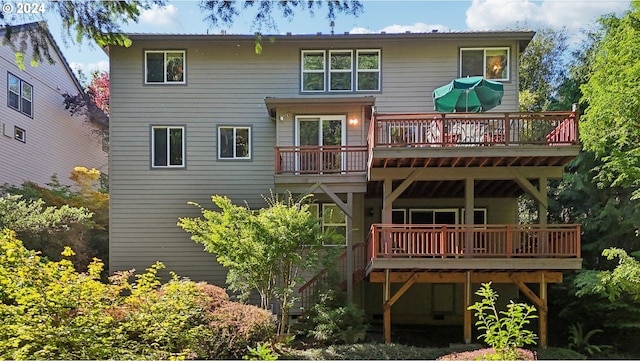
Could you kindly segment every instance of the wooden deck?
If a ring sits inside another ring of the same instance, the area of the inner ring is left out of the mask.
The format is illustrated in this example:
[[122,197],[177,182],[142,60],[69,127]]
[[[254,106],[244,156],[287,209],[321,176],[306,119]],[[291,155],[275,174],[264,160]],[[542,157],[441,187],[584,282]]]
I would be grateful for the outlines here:
[[389,225],[373,224],[367,242],[366,274],[382,269],[467,270],[563,270],[581,268],[580,247],[580,225]]
[[521,166],[564,166],[579,153],[578,118],[576,112],[544,112],[540,113],[446,113],[411,114],[374,114],[368,126],[367,145],[319,146],[275,146],[275,175],[343,175],[364,174],[372,168],[427,167],[498,167]]

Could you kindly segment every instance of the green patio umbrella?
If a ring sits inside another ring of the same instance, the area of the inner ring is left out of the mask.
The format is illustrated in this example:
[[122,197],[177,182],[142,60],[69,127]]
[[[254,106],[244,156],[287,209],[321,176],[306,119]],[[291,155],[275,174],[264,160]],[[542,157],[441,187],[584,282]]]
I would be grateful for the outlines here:
[[443,86],[439,87],[434,90],[433,95],[435,110],[439,112],[480,112],[489,110],[501,104],[501,100],[503,96],[504,92],[502,83],[488,80],[480,76],[473,76],[475,77],[458,78]]

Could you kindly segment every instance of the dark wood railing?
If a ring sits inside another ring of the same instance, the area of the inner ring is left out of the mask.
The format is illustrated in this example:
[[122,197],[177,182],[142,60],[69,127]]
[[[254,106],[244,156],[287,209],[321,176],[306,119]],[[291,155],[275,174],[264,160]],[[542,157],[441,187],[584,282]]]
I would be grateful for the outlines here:
[[331,174],[364,173],[367,169],[367,147],[363,145],[361,146],[280,146],[275,148],[275,158],[276,174]]
[[580,258],[580,225],[418,225],[385,225],[375,224],[371,227],[367,244],[367,261],[377,258],[438,257],[446,258],[451,257],[483,257],[506,258],[532,257],[571,258]]
[[[323,269],[319,272],[302,286],[298,290],[301,296],[302,307],[306,308],[310,306],[313,296],[319,291],[335,285],[329,285],[330,270],[336,271],[339,278],[340,288],[345,289],[347,276],[347,253],[345,250],[333,264]],[[357,243],[352,246],[354,262],[354,273],[352,276],[355,285],[364,279],[365,261],[365,243]]]
[[443,113],[421,114],[374,114],[370,133],[374,132],[372,137],[374,146],[454,146],[477,145],[573,145],[578,144],[578,120],[576,112],[545,112],[541,113]]

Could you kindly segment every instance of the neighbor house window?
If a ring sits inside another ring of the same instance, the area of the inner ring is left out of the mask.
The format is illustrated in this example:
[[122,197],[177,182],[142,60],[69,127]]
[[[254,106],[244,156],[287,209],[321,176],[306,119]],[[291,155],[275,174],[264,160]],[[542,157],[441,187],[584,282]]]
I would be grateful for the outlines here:
[[185,167],[185,128],[181,126],[152,126],[152,143],[151,145],[152,167],[159,168]]
[[250,159],[251,157],[250,151],[251,133],[251,127],[220,126],[218,129],[218,159]]
[[460,75],[463,77],[472,76],[482,76],[487,79],[498,80],[509,80],[509,48],[466,48],[461,49]]
[[145,51],[145,83],[156,84],[156,83],[179,84],[185,84],[185,51],[154,51]]
[[30,117],[33,117],[33,86],[10,73],[8,73],[8,106]]
[[381,71],[380,60],[380,50],[371,50],[359,49],[354,51],[350,49],[342,50],[303,50],[301,54],[301,92],[327,92],[380,91],[380,75]]
[[14,139],[15,139],[24,143],[26,143],[26,131],[23,129],[19,127],[15,126],[14,129]]

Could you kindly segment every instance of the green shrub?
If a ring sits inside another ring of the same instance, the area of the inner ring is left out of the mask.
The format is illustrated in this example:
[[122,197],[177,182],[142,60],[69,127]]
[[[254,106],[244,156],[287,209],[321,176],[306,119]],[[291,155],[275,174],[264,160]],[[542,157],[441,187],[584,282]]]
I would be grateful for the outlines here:
[[312,338],[322,344],[329,344],[340,343],[351,344],[359,341],[364,340],[368,327],[365,312],[353,304],[347,304],[344,300],[344,293],[332,289],[319,294],[318,301],[298,319],[298,323],[295,328],[300,335]]
[[0,347],[0,359],[138,359],[239,358],[259,341],[269,340],[274,335],[275,325],[269,312],[255,307],[231,302],[223,289],[195,283],[174,275],[169,282],[162,285],[157,277],[157,271],[165,266],[158,262],[143,274],[137,275],[135,284],[129,283],[132,271],[119,273],[111,277],[108,284],[99,280],[104,265],[96,259],[90,264],[86,273],[78,273],[68,258],[74,255],[68,247],[63,253],[64,260],[54,262],[41,258],[36,252],[27,250],[11,231],[4,231],[0,236]]
[[521,303],[511,303],[507,305],[507,311],[502,311],[498,312],[496,309],[496,302],[498,295],[491,287],[491,283],[483,283],[481,288],[475,293],[484,298],[468,308],[475,311],[475,315],[479,320],[475,323],[479,330],[483,332],[478,338],[483,340],[495,350],[497,359],[506,360],[519,359],[517,348],[529,344],[534,344],[537,337],[532,331],[525,329],[532,318],[538,318],[533,313],[536,309],[532,306]]

